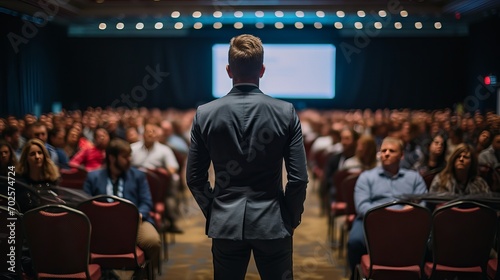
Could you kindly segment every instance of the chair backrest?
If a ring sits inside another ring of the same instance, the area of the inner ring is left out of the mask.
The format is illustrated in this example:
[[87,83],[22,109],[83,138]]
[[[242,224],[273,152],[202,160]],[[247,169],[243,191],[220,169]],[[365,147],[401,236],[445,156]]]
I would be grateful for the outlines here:
[[148,170],[145,172],[150,191],[153,203],[164,203],[164,200],[165,190],[167,182],[164,182],[157,173],[151,170]]
[[367,211],[364,218],[364,231],[371,265],[378,265],[396,267],[401,267],[419,265],[421,274],[423,266],[427,244],[431,230],[432,218],[431,212],[426,208],[417,204],[406,202],[391,202],[373,208]]
[[342,182],[339,188],[341,191],[342,196],[342,200],[347,203],[346,213],[347,215],[356,214],[355,204],[354,199],[354,191],[357,179],[358,179],[360,174],[358,173],[354,173],[345,178]]
[[88,172],[84,169],[80,168],[73,168],[71,169],[61,169],[60,173],[61,177],[59,183],[58,182],[59,185],[64,187],[78,189],[82,189]]
[[164,172],[157,169],[153,169],[152,172],[159,178],[161,183],[160,194],[159,194],[163,203],[169,188],[172,188],[172,179],[173,175],[169,173]]
[[337,170],[332,176],[332,183],[335,188],[336,188],[336,198],[335,196],[336,201],[346,202],[344,200],[343,191],[341,187],[343,181],[348,177],[353,174],[353,173],[346,169],[342,170]]
[[18,210],[3,204],[0,207],[0,218],[4,223],[0,228],[0,251],[3,252],[6,261],[0,262],[0,280],[5,278],[10,279],[20,278],[21,274],[21,257],[23,241],[22,217]]
[[[114,196],[106,195],[98,195],[78,205],[78,209],[85,213],[88,217],[92,225],[92,229],[90,250],[92,255],[122,255],[133,254],[134,263],[125,263],[119,268],[131,269],[138,266],[136,251],[136,246],[139,221],[139,212],[136,206],[128,200]],[[106,263],[99,263],[104,268],[108,268]]]
[[460,201],[444,205],[434,211],[433,216],[433,226],[432,230],[434,267],[438,264],[453,267],[474,267],[479,266],[485,269],[487,264],[491,248],[493,248],[494,238],[496,231],[497,216],[495,211],[491,208],[476,202],[468,201]]
[[23,215],[23,223],[34,267],[37,274],[81,274],[86,275],[86,278],[90,278],[88,269],[91,226],[89,220],[85,214],[75,209],[62,205],[46,205],[29,210]]

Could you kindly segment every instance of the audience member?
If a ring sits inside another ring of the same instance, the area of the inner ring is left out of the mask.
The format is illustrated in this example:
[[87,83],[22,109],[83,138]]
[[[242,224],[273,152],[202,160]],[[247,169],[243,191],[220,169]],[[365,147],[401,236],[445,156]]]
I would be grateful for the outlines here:
[[445,154],[447,149],[447,142],[443,133],[436,133],[433,137],[426,145],[425,143],[425,148],[423,151],[423,156],[420,161],[415,164],[413,169],[417,170],[420,174],[424,177],[429,174],[436,174],[440,172],[445,168],[446,164]]
[[[132,167],[131,166],[131,155],[132,151],[129,143],[121,139],[115,139],[110,142],[106,149],[106,168],[89,172],[83,186],[84,191],[93,197],[101,194],[114,195],[128,200],[138,207],[141,218],[141,222],[138,229],[137,244],[143,250],[153,266],[157,264],[161,245],[160,237],[157,231],[153,225],[154,221],[149,214],[152,209],[152,200],[150,190],[144,173]],[[99,137],[97,128],[96,133],[96,141],[98,141]]]
[[429,192],[434,193],[448,193],[452,194],[463,195],[489,192],[489,185],[478,174],[478,158],[474,148],[470,145],[463,143],[457,146],[455,150],[450,156],[445,169],[436,176],[434,178],[431,184]]
[[11,174],[15,174],[15,169],[17,165],[17,158],[14,151],[12,147],[6,140],[2,139],[0,139],[0,176],[7,176],[9,172],[14,172]]
[[140,136],[136,127],[128,127],[126,130],[126,141],[130,143],[131,144],[138,142],[141,140]]
[[365,134],[358,139],[355,154],[353,157],[346,159],[342,168],[343,170],[347,170],[352,173],[359,173],[365,170],[369,170],[377,166],[377,148],[376,143],[374,138],[370,135]]
[[107,131],[103,128],[98,128],[95,130],[94,141],[94,146],[90,148],[86,149],[79,150],[73,157],[69,162],[69,166],[75,168],[83,168],[88,171],[92,171],[101,168],[104,162],[105,158],[105,151],[110,141],[109,135]]
[[3,132],[3,137],[10,145],[14,151],[14,153],[17,159],[19,159],[21,155],[22,147],[20,143],[21,143],[21,135],[17,126],[8,125]]
[[333,179],[333,175],[339,170],[343,168],[345,161],[349,158],[353,157],[355,154],[358,138],[359,140],[359,134],[352,129],[346,128],[340,132],[340,141],[343,148],[342,152],[331,155],[327,161],[325,168],[323,180],[321,183],[319,193],[321,201],[321,211],[329,211],[330,207],[330,203],[332,199],[335,199],[336,193],[336,188],[339,186],[334,186]]
[[168,229],[170,232],[179,233],[184,232],[178,227],[177,222],[180,216],[179,203],[179,189],[180,189],[178,172],[179,166],[172,149],[165,145],[158,142],[157,139],[157,128],[159,128],[156,124],[150,123],[144,124],[144,131],[143,140],[135,143],[131,144],[132,154],[132,166],[139,168],[150,169],[156,169],[171,175],[172,179],[170,186],[167,190],[166,207],[165,215],[168,220],[170,225]]
[[464,132],[460,127],[456,127],[449,130],[448,135],[447,145],[446,158],[448,162],[451,155],[455,150],[459,144],[464,143],[463,136],[464,138]]
[[423,157],[422,151],[420,147],[418,142],[419,136],[419,128],[416,124],[409,121],[405,121],[402,125],[400,132],[400,136],[402,140],[404,145],[404,149],[403,153],[404,155],[400,162],[401,168],[408,169],[413,169],[415,164]]
[[496,192],[500,192],[500,130],[496,129],[491,135],[490,143],[492,144],[487,148],[480,152],[479,157],[479,167],[481,176],[486,180],[490,187],[492,191]]
[[495,131],[491,136],[492,141],[490,146],[484,150],[479,154],[479,165],[487,167],[491,169],[494,169],[500,166],[500,131]]
[[392,137],[388,137],[383,140],[380,151],[380,156],[381,166],[362,172],[357,180],[354,193],[354,197],[357,216],[353,223],[352,228],[349,234],[348,246],[348,261],[352,272],[351,279],[353,279],[355,266],[359,263],[362,255],[367,253],[363,229],[363,217],[368,210],[376,206],[396,200],[401,196],[407,194],[421,194],[426,193],[427,189],[423,179],[416,171],[405,169],[400,167],[400,162],[403,157],[403,144],[401,140]]
[[481,130],[473,144],[474,144],[475,149],[476,153],[480,154],[482,151],[486,149],[491,145],[493,138],[492,132],[487,128],[485,128]]
[[81,136],[81,131],[77,129],[79,128],[74,127],[70,127],[66,135],[65,141],[65,145],[63,149],[65,153],[69,160],[71,160],[76,153],[81,149],[79,144],[79,140]]
[[88,116],[87,117],[87,125],[84,125],[83,130],[82,132],[84,137],[86,138],[91,142],[95,142],[94,139],[95,133],[97,129],[99,126],[99,122],[96,116],[92,115]]
[[59,168],[68,168],[69,159],[64,150],[65,144],[66,132],[64,128],[56,127],[48,131],[48,143],[53,146],[57,155],[58,160],[57,164]]
[[[18,180],[32,187],[40,194],[45,191],[50,191],[51,187],[56,186],[60,176],[58,168],[51,159],[44,142],[36,138],[34,138],[27,141],[23,148],[19,162],[16,169],[16,173]],[[39,198],[30,191],[19,184],[16,190],[16,199],[18,202],[22,211],[22,212],[41,205]]]
[[165,144],[174,150],[185,155],[189,152],[189,147],[186,141],[180,136],[178,126],[176,123],[169,120],[162,120],[160,125],[162,132],[162,139],[159,143]]
[[41,122],[36,122],[30,126],[31,134],[32,138],[36,138],[40,140],[44,143],[46,148],[49,153],[51,159],[55,164],[59,166],[59,160],[58,155],[55,148],[47,142],[48,138],[48,130],[45,124]]

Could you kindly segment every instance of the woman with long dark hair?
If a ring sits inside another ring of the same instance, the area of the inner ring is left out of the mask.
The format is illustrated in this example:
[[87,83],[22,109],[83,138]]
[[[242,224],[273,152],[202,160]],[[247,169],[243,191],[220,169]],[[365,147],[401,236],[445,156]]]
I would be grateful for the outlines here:
[[447,193],[460,195],[464,195],[490,192],[490,188],[484,179],[478,175],[478,158],[474,148],[470,145],[461,142],[452,153],[444,170],[437,175],[433,180],[430,187],[430,192],[437,193]]

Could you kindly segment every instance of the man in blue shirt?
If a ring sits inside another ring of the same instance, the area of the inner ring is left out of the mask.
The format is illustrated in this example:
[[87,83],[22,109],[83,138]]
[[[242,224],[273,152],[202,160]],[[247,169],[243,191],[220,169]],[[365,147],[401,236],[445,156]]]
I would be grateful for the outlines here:
[[400,162],[403,157],[403,145],[402,141],[396,138],[388,137],[383,140],[380,150],[380,156],[381,166],[361,173],[356,183],[354,194],[354,198],[357,215],[349,235],[348,248],[348,258],[351,269],[352,275],[356,266],[360,262],[361,256],[367,253],[363,228],[363,217],[368,210],[376,206],[396,200],[401,196],[405,194],[422,194],[428,191],[423,179],[416,171],[400,168]]

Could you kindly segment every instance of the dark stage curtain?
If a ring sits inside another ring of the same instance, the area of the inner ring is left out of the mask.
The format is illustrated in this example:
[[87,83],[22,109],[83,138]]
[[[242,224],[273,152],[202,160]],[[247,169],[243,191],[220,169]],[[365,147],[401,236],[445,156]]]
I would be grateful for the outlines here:
[[[39,104],[42,112],[50,111],[53,102],[62,102],[63,107],[70,109],[84,109],[89,106],[96,107],[156,107],[162,109],[173,107],[183,109],[196,107],[213,99],[211,92],[211,48],[214,43],[228,43],[230,38],[243,32],[254,34],[262,38],[264,43],[333,43],[336,47],[336,97],[329,100],[291,100],[298,109],[309,108],[329,109],[386,108],[432,109],[450,107],[470,96],[477,82],[477,75],[486,69],[491,72],[499,70],[498,52],[491,48],[482,51],[483,29],[480,25],[472,29],[473,34],[466,37],[391,37],[374,36],[360,46],[356,37],[339,37],[335,30],[328,29],[316,30],[296,30],[291,28],[283,30],[253,29],[241,31],[230,28],[223,30],[187,30],[183,36],[175,37],[135,38],[68,38],[64,27],[51,24],[39,29],[37,34],[25,44],[21,44],[19,53],[14,52],[6,35],[10,32],[21,34],[23,21],[15,17],[0,15],[2,22],[2,34],[0,76],[0,115],[13,114],[21,115],[35,110],[35,104]],[[492,95],[486,100],[481,100],[481,108],[495,107],[496,97]],[[494,59],[486,64],[481,62],[487,57]],[[232,84],[228,78],[228,92]]]
[[4,116],[9,115],[21,116],[27,113],[36,113],[47,112],[51,110],[52,103],[59,99],[60,61],[60,39],[65,37],[64,29],[50,23],[43,26],[36,25],[31,22],[10,15],[0,14],[2,25],[1,36],[2,34],[1,51],[3,58],[0,68],[1,83],[0,90],[0,115]]

